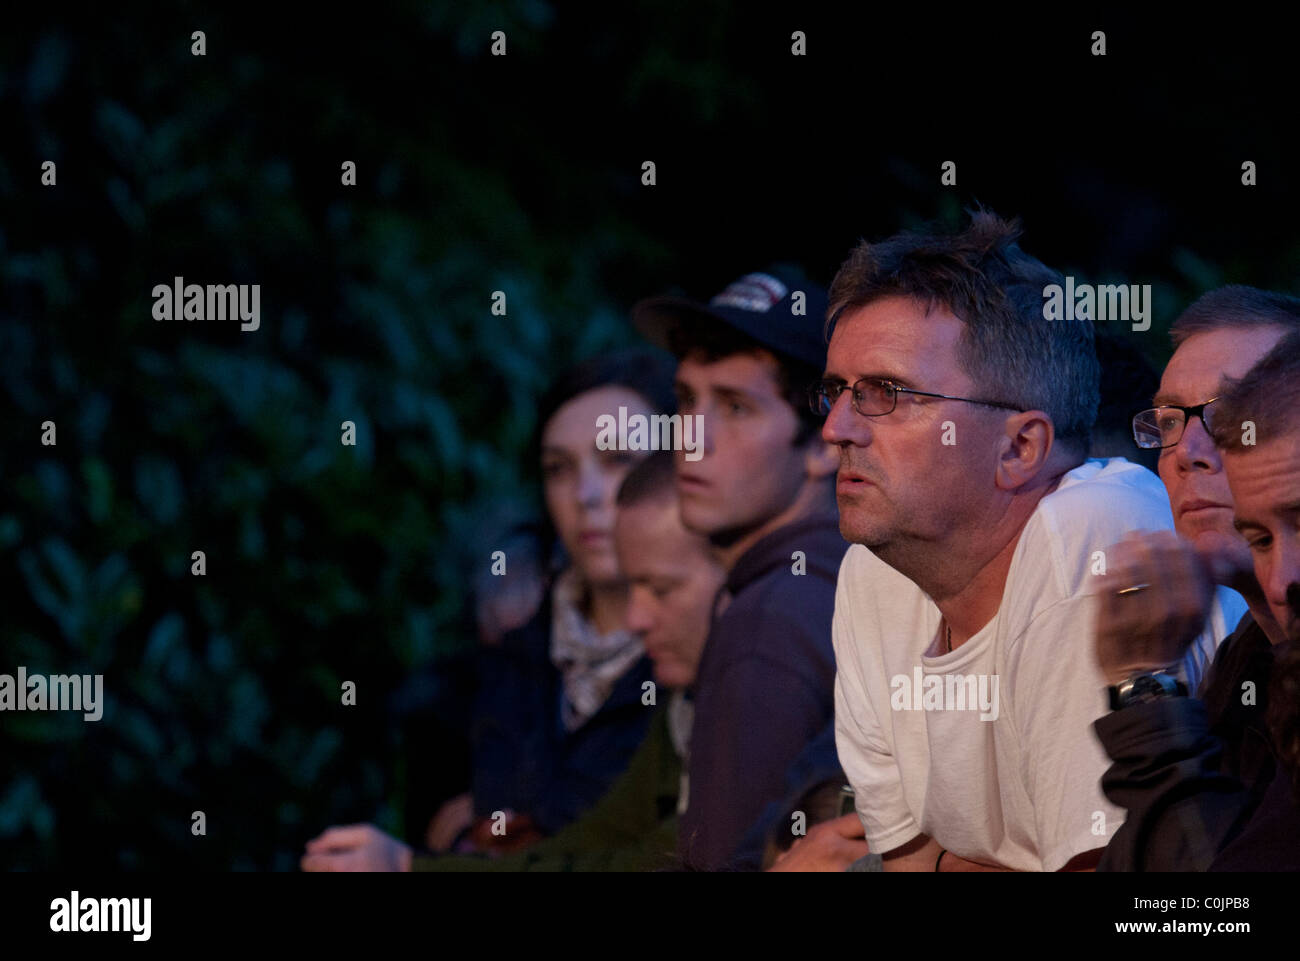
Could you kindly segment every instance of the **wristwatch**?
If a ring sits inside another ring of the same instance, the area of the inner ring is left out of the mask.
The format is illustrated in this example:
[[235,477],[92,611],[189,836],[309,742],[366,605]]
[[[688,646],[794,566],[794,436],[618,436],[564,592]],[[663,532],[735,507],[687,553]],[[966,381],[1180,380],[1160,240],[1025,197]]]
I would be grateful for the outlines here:
[[1188,696],[1188,689],[1183,683],[1170,674],[1163,671],[1137,672],[1119,684],[1108,688],[1110,709],[1114,711],[1135,704],[1146,703],[1167,698]]

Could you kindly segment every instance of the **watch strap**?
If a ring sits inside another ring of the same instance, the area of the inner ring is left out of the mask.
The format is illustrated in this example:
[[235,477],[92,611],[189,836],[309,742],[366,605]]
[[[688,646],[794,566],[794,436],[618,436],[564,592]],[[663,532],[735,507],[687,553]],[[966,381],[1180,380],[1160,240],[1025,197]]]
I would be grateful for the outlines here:
[[1113,712],[1133,704],[1144,703],[1167,698],[1188,696],[1188,690],[1185,684],[1168,672],[1160,671],[1137,672],[1121,683],[1108,688],[1110,708]]

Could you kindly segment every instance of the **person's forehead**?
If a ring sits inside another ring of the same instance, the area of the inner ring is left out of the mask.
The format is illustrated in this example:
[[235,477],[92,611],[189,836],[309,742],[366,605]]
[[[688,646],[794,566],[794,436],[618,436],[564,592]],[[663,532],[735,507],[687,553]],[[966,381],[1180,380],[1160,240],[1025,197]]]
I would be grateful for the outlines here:
[[915,298],[887,297],[844,313],[837,321],[828,352],[828,368],[846,368],[833,371],[841,376],[885,373],[892,367],[900,374],[922,369],[956,368],[956,345],[964,331],[964,323],[941,305],[929,306]]
[[780,393],[779,368],[775,359],[765,351],[730,355],[715,361],[708,361],[698,356],[683,358],[679,364],[675,380],[678,387],[684,386],[699,395],[709,391],[741,394],[760,401],[767,399],[783,401]]
[[1162,376],[1160,387],[1155,399],[1157,403],[1193,404],[1207,400],[1217,391],[1224,377],[1240,378],[1279,340],[1283,332],[1281,327],[1269,325],[1256,327],[1226,327],[1205,331],[1192,335],[1175,350]]
[[1249,448],[1237,447],[1225,450],[1223,460],[1226,474],[1234,490],[1265,495],[1269,501],[1291,502],[1300,497],[1300,421],[1281,434]]
[[712,359],[699,352],[689,353],[680,360],[676,378],[680,380],[690,379],[716,381],[746,381],[762,379],[775,379],[780,367],[771,352],[756,347],[753,351],[744,351]]
[[664,543],[677,540],[679,536],[687,533],[681,523],[676,499],[672,495],[659,496],[655,495],[631,505],[618,506],[615,517],[615,534],[619,541],[639,551],[643,548],[653,548]]
[[603,385],[573,397],[558,408],[545,425],[542,442],[544,446],[587,447],[587,439],[594,445],[597,432],[596,419],[605,414],[617,417],[619,406],[626,407],[629,413],[651,414],[651,407],[642,396],[630,388],[620,385]]
[[618,508],[615,519],[615,537],[625,575],[636,578],[665,578],[678,576],[697,558],[708,559],[707,539],[686,530],[681,523],[678,503],[674,497],[654,497],[649,500]]

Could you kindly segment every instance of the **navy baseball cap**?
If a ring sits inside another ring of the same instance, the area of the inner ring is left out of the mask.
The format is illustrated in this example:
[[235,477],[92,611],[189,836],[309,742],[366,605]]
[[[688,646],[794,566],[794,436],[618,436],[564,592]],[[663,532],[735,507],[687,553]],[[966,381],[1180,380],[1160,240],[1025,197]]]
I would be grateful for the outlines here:
[[775,271],[748,273],[728,286],[705,305],[686,297],[660,296],[639,301],[632,309],[632,321],[637,330],[655,345],[671,349],[674,330],[687,325],[721,323],[741,332],[765,348],[820,370],[825,366],[827,347],[823,331],[828,302],[826,292],[817,285],[780,276]]

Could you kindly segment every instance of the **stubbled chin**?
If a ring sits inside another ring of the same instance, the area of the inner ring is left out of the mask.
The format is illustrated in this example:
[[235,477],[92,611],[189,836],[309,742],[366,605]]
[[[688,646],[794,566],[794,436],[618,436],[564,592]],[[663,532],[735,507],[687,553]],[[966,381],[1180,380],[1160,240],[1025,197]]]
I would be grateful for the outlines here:
[[1202,538],[1214,536],[1226,541],[1233,539],[1242,540],[1231,525],[1232,515],[1230,511],[1216,510],[1204,510],[1182,515],[1176,526],[1177,532],[1183,537],[1200,542]]
[[875,532],[865,523],[841,510],[839,526],[841,535],[847,542],[861,544],[869,547],[876,541]]
[[1216,567],[1214,573],[1216,582],[1231,584],[1237,578],[1245,574],[1253,574],[1253,558],[1243,538],[1234,530],[1227,532],[1217,528],[1208,528],[1202,531],[1182,535],[1190,538],[1199,552],[1211,559]]
[[1244,540],[1232,527],[1225,529],[1222,523],[1213,523],[1211,518],[1207,518],[1205,523],[1182,524],[1183,529],[1178,532],[1183,537],[1192,541],[1198,549],[1220,551],[1247,550]]

